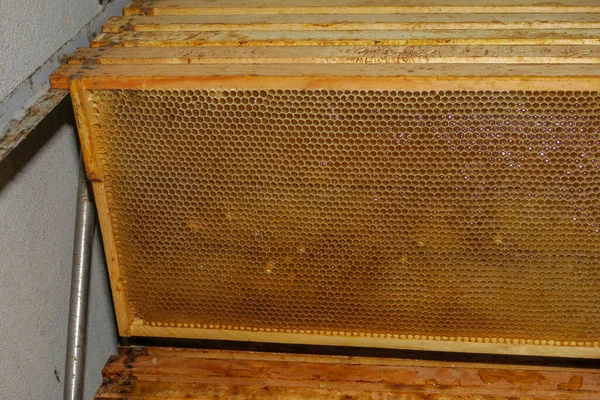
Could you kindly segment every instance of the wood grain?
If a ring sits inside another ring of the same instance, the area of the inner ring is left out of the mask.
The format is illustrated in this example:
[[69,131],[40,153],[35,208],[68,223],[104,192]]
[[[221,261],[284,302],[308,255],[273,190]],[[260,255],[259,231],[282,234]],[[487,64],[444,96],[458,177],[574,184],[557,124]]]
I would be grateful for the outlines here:
[[214,89],[235,87],[244,88],[300,89],[305,88],[336,89],[352,89],[441,90],[520,90],[524,88],[531,90],[597,90],[599,78],[597,64],[556,64],[538,65],[468,64],[459,66],[451,64],[423,64],[417,68],[410,64],[332,64],[324,68],[318,64],[285,64],[271,65],[267,68],[260,64],[210,64],[203,65],[64,65],[53,77],[52,84],[53,88],[62,88],[68,84],[69,77],[85,73],[86,89],[182,88],[210,88]]
[[90,47],[155,47],[178,46],[324,46],[372,46],[376,45],[399,46],[493,45],[600,45],[600,29],[546,29],[544,30],[436,30],[352,31],[287,31],[283,32],[261,31],[241,31],[231,32],[227,31],[205,32],[140,32],[102,33],[91,42]]
[[185,31],[190,32],[209,31],[292,31],[315,30],[319,31],[402,30],[431,30],[450,29],[457,30],[478,29],[509,30],[520,29],[600,29],[600,13],[590,13],[588,14],[385,14],[314,15],[259,15],[255,14],[237,15],[193,16],[139,16],[113,17],[103,25],[103,32],[117,33],[127,31],[141,32],[146,31],[162,32],[169,31]]
[[418,0],[409,0],[400,2],[395,0],[378,1],[374,0],[333,0],[326,2],[315,0],[304,1],[298,0],[282,2],[275,0],[262,1],[254,0],[237,1],[233,0],[216,1],[206,0],[136,0],[124,9],[124,15],[208,15],[231,14],[343,14],[362,13],[385,14],[408,13],[524,13],[573,13],[600,12],[600,5],[594,0],[555,1],[533,0],[511,1],[495,0],[478,1],[474,0],[430,0],[426,1]]
[[97,157],[97,149],[94,147],[90,132],[91,128],[88,99],[86,98],[86,94],[81,81],[77,79],[73,79],[64,81],[64,88],[68,88],[70,91],[72,103],[75,114],[82,151],[82,155],[86,169],[88,179],[92,181],[101,181],[101,172],[98,165]]
[[466,64],[482,63],[487,64],[549,64],[553,63],[568,64],[589,64],[600,63],[600,46],[580,46],[576,49],[571,46],[292,46],[270,47],[253,46],[233,47],[166,47],[156,48],[150,51],[144,48],[80,48],[70,57],[68,64],[81,65],[101,64],[105,65],[142,64],[253,64],[261,63],[270,64],[298,64],[321,63],[329,64],[352,63],[378,64],[383,63],[401,64],[406,63],[419,64],[423,63]]
[[351,399],[472,400],[595,399],[600,395],[600,373],[596,370],[537,367],[526,367],[515,365],[471,364],[395,359],[378,359],[355,357],[317,356],[209,350],[188,350],[165,348],[130,348],[121,350],[121,355],[112,357],[103,370],[104,382],[94,399],[232,399]]
[[98,217],[104,243],[104,250],[111,284],[112,296],[115,307],[116,317],[120,335],[127,337],[130,333],[129,328],[133,320],[132,311],[128,304],[123,288],[123,284],[114,234],[110,214],[110,200],[107,195],[103,180],[102,168],[100,168],[99,151],[95,143],[92,131],[94,122],[89,111],[90,103],[89,94],[85,89],[80,79],[73,79],[68,82],[76,118],[84,162],[88,178],[92,183],[95,201],[98,213]]
[[576,344],[572,346],[568,343],[544,343],[515,339],[511,341],[476,338],[470,338],[412,337],[393,335],[381,335],[377,336],[367,335],[312,333],[271,332],[252,330],[244,330],[221,327],[209,328],[193,327],[151,326],[140,324],[131,327],[131,336],[169,337],[257,342],[299,344],[315,344],[337,346],[357,346],[362,347],[456,352],[490,354],[512,354],[575,358],[600,358],[600,346],[598,342],[580,346]]

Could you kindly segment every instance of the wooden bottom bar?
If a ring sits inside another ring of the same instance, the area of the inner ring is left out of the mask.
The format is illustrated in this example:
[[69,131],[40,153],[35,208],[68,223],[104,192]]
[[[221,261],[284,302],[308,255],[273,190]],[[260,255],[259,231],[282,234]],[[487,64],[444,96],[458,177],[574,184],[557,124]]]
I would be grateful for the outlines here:
[[284,354],[241,351],[207,350],[153,347],[125,347],[120,349],[120,354],[110,358],[103,371],[103,382],[96,395],[95,400],[110,399],[146,400],[171,399],[274,399],[293,400],[315,399],[360,400],[367,399],[430,400],[517,400],[550,399],[600,399],[600,370],[594,369],[518,366],[514,365],[462,363],[382,358]]

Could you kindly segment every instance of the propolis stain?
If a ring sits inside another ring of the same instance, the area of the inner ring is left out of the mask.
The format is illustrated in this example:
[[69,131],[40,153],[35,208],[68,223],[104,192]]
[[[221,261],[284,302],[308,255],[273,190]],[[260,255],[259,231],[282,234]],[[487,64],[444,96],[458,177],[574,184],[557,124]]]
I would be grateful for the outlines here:
[[484,383],[491,384],[495,383],[503,379],[516,386],[525,387],[531,386],[535,381],[539,384],[543,384],[548,382],[544,376],[538,372],[532,371],[515,371],[503,370],[483,369],[478,371],[478,374]]
[[568,382],[562,383],[558,385],[557,386],[558,389],[563,390],[579,390],[583,384],[583,377],[581,376],[573,376]]

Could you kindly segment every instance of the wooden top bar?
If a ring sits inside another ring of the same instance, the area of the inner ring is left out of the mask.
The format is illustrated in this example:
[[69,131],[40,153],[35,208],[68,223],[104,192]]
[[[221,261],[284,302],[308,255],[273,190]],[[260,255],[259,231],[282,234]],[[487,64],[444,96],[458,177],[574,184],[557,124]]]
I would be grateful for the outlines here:
[[[282,2],[275,0],[216,1],[208,0],[134,0],[124,11],[124,16],[111,18],[103,27],[103,33],[93,40],[90,49],[81,49],[75,53],[69,64],[93,66],[90,70],[70,67],[59,70],[51,80],[53,87],[64,88],[68,86],[68,72],[80,76],[135,76],[148,80],[153,73],[190,78],[190,73],[213,75],[212,69],[161,68],[161,65],[219,65],[220,76],[231,76],[232,71],[248,71],[275,70],[274,76],[284,76],[289,68],[270,68],[263,65],[302,64],[291,76],[321,70],[326,77],[338,71],[347,77],[346,70],[310,66],[322,64],[441,64],[433,68],[394,68],[391,75],[408,77],[441,75],[466,77],[505,76],[522,73],[526,76],[594,76],[600,74],[600,4],[595,0],[556,1],[530,0],[515,1],[491,0],[483,2],[472,0],[385,0],[333,0],[328,2],[296,0]],[[385,76],[390,76],[387,66],[358,72],[377,77],[377,70]],[[512,68],[514,64],[544,65],[528,69]],[[224,68],[238,64],[255,64],[263,67]],[[569,64],[582,64],[579,69],[568,68]],[[145,65],[140,75],[135,66]]]
[[103,32],[115,33],[127,31],[146,32],[184,31],[188,32],[207,31],[292,31],[315,30],[346,31],[361,30],[383,30],[387,31],[416,29],[421,30],[432,30],[453,29],[457,30],[476,29],[505,29],[509,30],[530,29],[600,29],[600,13],[590,13],[588,14],[359,14],[337,15],[276,15],[272,14],[262,15],[253,14],[235,15],[132,16],[112,18],[103,25]]
[[[350,88],[354,85],[358,89],[385,89],[390,82],[395,81],[394,90],[400,90],[412,79],[417,88],[420,82],[432,82],[424,86],[422,90],[431,90],[437,83],[442,88],[447,87],[441,82],[466,81],[485,78],[489,81],[498,80],[500,87],[512,81],[507,87],[518,87],[524,82],[543,82],[549,90],[566,90],[570,87],[574,90],[599,90],[596,83],[600,78],[597,64],[533,65],[475,64],[461,64],[459,68],[452,64],[425,64],[417,67],[413,64],[338,64],[324,66],[317,64],[286,64],[270,65],[267,69],[264,64],[217,64],[195,65],[66,65],[60,68],[51,78],[53,88],[66,88],[70,77],[86,78],[90,82],[97,82],[88,88],[117,88],[114,84],[129,88],[141,88],[156,85],[175,85],[200,88],[208,84],[224,88],[240,85],[245,81],[244,87],[260,88],[267,81],[254,79],[260,77],[271,80],[269,88],[281,87],[292,88],[296,85],[302,84],[302,88],[315,88],[321,85],[325,88]],[[222,79],[226,77],[232,78],[239,77],[240,80]],[[388,78],[374,81],[372,77]],[[584,80],[582,84],[577,83],[578,78]],[[111,86],[111,80],[117,80]]]
[[598,45],[600,41],[600,29],[579,29],[559,30],[547,29],[547,30],[444,30],[437,31],[425,30],[367,31],[356,31],[312,32],[308,31],[258,32],[236,32],[230,35],[228,31],[210,32],[142,32],[102,33],[92,41],[91,47],[155,47],[178,46],[217,46],[221,45],[234,46],[274,46],[307,45],[320,46],[333,45],[342,46],[346,45],[363,46],[376,45],[399,46],[491,45]]
[[216,1],[205,0],[137,0],[125,8],[124,15],[204,15],[227,14],[339,14],[362,13],[387,14],[404,13],[467,13],[471,14],[486,13],[571,13],[600,12],[600,4],[594,0],[555,1],[533,0],[511,1],[495,0],[478,1],[474,0],[408,0],[404,1],[398,0],[331,0],[326,2],[317,0],[295,0],[283,2],[276,0],[268,0],[264,1],[252,0],[239,1],[233,0]]
[[572,46],[474,46],[282,46],[215,46],[193,47],[164,47],[154,48],[150,51],[144,47],[126,48],[79,48],[71,57],[67,63],[74,65],[89,64],[117,65],[128,64],[246,64],[319,63],[362,63],[369,64],[390,63],[397,64],[408,63],[477,64],[481,63],[526,64],[547,64],[551,63],[570,64],[591,64],[598,63],[600,56],[600,46],[580,46],[578,53],[573,53]]

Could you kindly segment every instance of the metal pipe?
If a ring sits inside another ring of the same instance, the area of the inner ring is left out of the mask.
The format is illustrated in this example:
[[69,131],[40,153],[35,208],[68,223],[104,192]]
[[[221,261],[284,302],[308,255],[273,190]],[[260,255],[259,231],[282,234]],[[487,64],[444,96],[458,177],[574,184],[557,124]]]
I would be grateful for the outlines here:
[[83,395],[83,386],[86,334],[90,265],[95,219],[95,210],[92,195],[82,162],[80,167],[77,200],[76,218],[71,285],[69,318],[64,387],[64,400],[81,400]]

